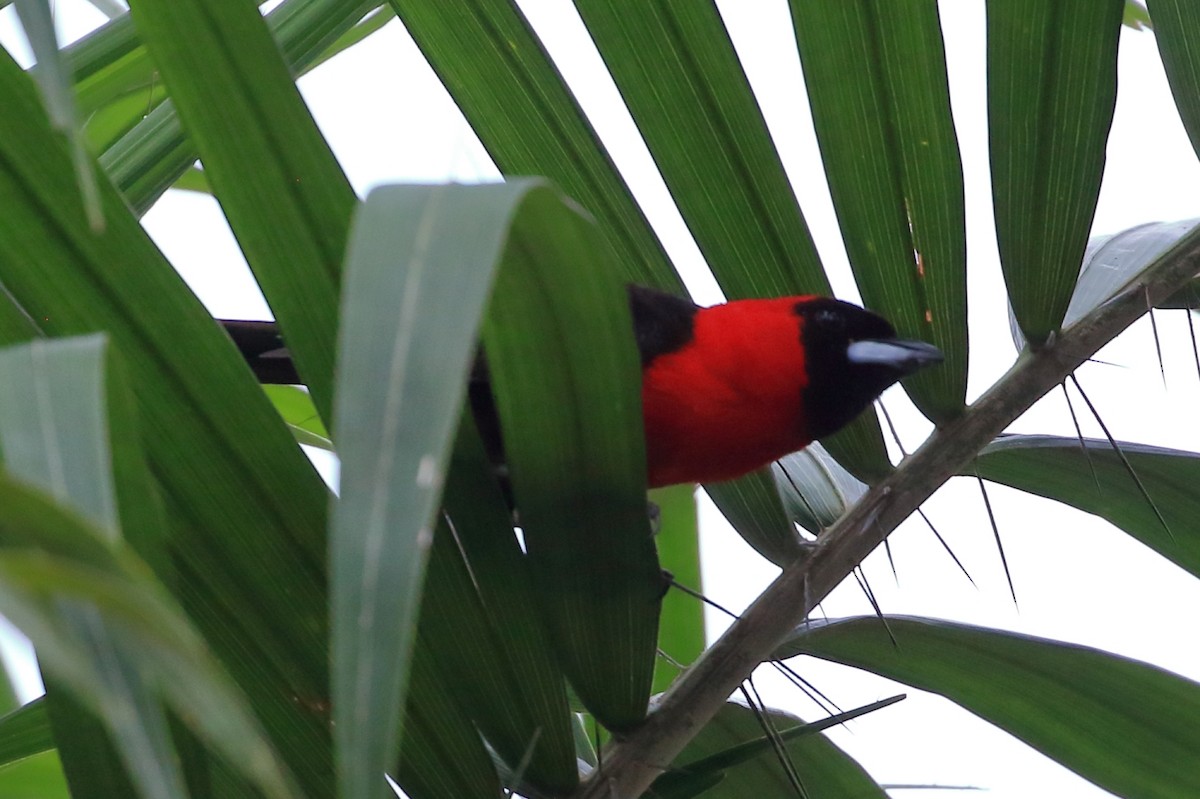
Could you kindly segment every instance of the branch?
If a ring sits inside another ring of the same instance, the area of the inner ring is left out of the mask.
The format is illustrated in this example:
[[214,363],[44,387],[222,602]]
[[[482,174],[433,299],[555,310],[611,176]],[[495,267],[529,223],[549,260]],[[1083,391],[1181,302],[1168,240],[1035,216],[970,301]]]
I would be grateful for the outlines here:
[[814,607],[923,502],[1040,397],[1057,386],[1081,364],[1153,306],[1160,303],[1200,272],[1200,229],[1196,227],[1122,289],[1034,354],[1023,353],[1008,373],[954,421],[935,431],[893,474],[877,485],[820,537],[815,552],[788,567],[708,650],[673,684],[641,727],[606,749],[601,765],[572,797],[576,799],[627,799],[640,796],[722,706],[732,692],[810,612]]

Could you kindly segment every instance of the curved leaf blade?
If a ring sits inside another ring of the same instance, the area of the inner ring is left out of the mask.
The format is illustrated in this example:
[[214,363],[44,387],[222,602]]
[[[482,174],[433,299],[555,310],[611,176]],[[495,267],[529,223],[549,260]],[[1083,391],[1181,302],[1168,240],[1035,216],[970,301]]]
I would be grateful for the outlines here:
[[[382,776],[393,764],[432,527],[479,326],[512,218],[530,190],[529,182],[483,186],[391,186],[373,191],[357,218],[347,264],[338,382],[337,426],[343,488],[333,516],[330,554],[335,740],[341,796],[384,797],[389,790]],[[473,220],[466,233],[461,220]]]
[[[97,130],[94,138],[105,142],[105,148],[99,157],[101,165],[139,215],[145,213],[164,192],[196,161],[198,153],[183,128],[173,102],[167,98],[147,114],[143,97],[141,102],[129,103],[120,100],[99,112],[92,125],[98,125],[100,115],[106,116],[105,130],[119,132],[121,137],[111,142]],[[376,3],[372,0],[286,0],[266,17],[291,70],[300,75],[310,68],[330,44],[347,31]]]
[[[103,531],[49,500],[44,494],[1,474],[0,495],[4,509],[0,522],[0,599],[5,614],[30,637],[51,677],[67,685],[77,700],[103,718],[130,713],[129,696],[111,680],[111,664],[94,655],[95,640],[80,634],[81,609],[102,622],[109,656],[120,653],[122,666],[135,662],[140,688],[176,711],[206,744],[247,775],[269,797],[291,797],[297,793],[242,698],[186,620],[154,582],[145,566],[123,549],[103,544]],[[146,776],[136,758],[127,761],[136,776]]]
[[[572,633],[555,639],[579,669],[571,678],[591,689],[591,701],[619,725],[644,714],[653,659],[659,576],[645,517],[636,363],[625,295],[609,271],[593,229],[555,193],[535,180],[480,186],[393,187],[373,192],[358,223],[348,274],[338,422],[344,492],[338,506],[333,557],[337,728],[347,795],[384,788],[380,779],[394,748],[395,730],[432,517],[440,491],[452,421],[456,421],[483,303],[501,261],[484,335],[525,537],[545,614],[566,608]],[[578,603],[616,610],[588,625]],[[605,364],[601,342],[624,346]],[[565,557],[569,579],[545,577],[563,563]],[[563,342],[573,348],[573,358],[561,358]],[[552,348],[554,357],[539,357],[544,346]],[[465,236],[462,219],[473,220]]]
[[964,408],[967,368],[966,287],[966,236],[962,169],[950,110],[944,51],[936,2],[928,0],[889,3],[797,0],[790,4],[814,122],[827,177],[849,259],[866,305],[888,317],[902,336],[936,343],[946,357],[942,365],[907,379],[904,386],[919,409],[936,423],[955,418]]
[[[6,473],[34,484],[94,524],[111,544],[121,540],[122,522],[118,519],[114,444],[119,448],[136,448],[136,435],[124,428],[114,440],[107,400],[116,377],[107,370],[108,346],[105,336],[94,336],[33,342],[0,350],[0,448]],[[151,798],[183,795],[183,782],[160,703],[148,685],[137,659],[119,645],[115,632],[93,605],[62,601],[57,620],[63,635],[71,636],[94,665],[102,711],[98,719],[68,695],[56,680],[47,679],[47,700],[57,742],[69,780],[81,796],[101,796],[106,792],[135,790]],[[156,529],[145,531],[161,543],[166,527],[155,489],[138,452],[120,459],[130,478],[149,489],[144,502],[158,511]]]
[[834,523],[866,492],[868,487],[848,472],[817,443],[802,451],[785,457],[772,465],[771,471],[790,519],[815,535]]
[[777,566],[785,567],[810,552],[811,542],[796,532],[796,523],[815,535],[832,524],[867,491],[867,486],[852,475],[817,442],[804,449],[776,461],[767,469],[733,481],[704,487],[723,514],[750,546]]
[[130,11],[204,162],[206,174],[257,279],[280,324],[299,372],[303,375],[323,418],[331,419],[340,268],[355,195],[304,104],[280,52],[255,4],[243,3],[214,4],[189,0],[135,0]]
[[64,336],[106,331],[128,369],[147,455],[169,507],[170,549],[179,571],[179,593],[197,625],[243,688],[288,765],[311,793],[320,794],[331,771],[327,719],[291,697],[325,698],[328,684],[325,636],[327,617],[324,583],[326,488],[281,424],[231,343],[149,240],[113,187],[101,180],[106,228],[98,234],[87,225],[66,149],[52,133],[26,76],[8,57],[0,53],[0,102],[9,112],[0,116],[0,191],[10,200],[0,221],[0,279],[7,289],[1,331],[6,343],[39,334]]
[[1200,735],[1200,685],[1159,668],[1093,649],[1045,639],[936,620],[911,617],[887,617],[889,634],[874,616],[808,626],[790,640],[787,649],[860,668],[944,696],[1017,737],[1087,779],[1117,795],[1147,799],[1177,799],[1200,791],[1200,771],[1195,768],[1193,745]]
[[[91,663],[94,694],[66,699],[55,680],[47,680],[49,709],[58,746],[77,794],[99,796],[112,786],[127,790],[129,777],[144,796],[183,796],[183,778],[164,714],[163,699],[201,735],[223,747],[224,754],[266,793],[278,796],[290,792],[271,752],[244,707],[182,617],[168,621],[177,627],[165,652],[148,651],[167,642],[137,640],[98,604],[59,598],[50,619]],[[38,486],[89,521],[106,544],[120,548],[123,533],[153,561],[163,566],[166,518],[143,455],[134,420],[131,396],[105,336],[39,341],[0,350],[0,450],[6,472]],[[195,666],[178,671],[187,684],[186,700],[163,690],[153,660],[186,656],[170,648],[184,650]],[[78,702],[90,706],[107,728],[107,736]],[[214,716],[228,719],[215,725],[226,737],[213,739]],[[122,775],[113,754],[119,754],[130,777]]]
[[[724,780],[702,795],[714,799],[737,799],[750,796],[769,797],[794,795],[794,790],[758,717],[749,707],[729,701],[681,753],[665,776],[655,782],[648,796],[695,796],[694,792],[673,791],[660,793],[660,789],[715,773],[724,773]],[[818,731],[838,722],[828,721],[808,725],[794,715],[778,710],[767,710],[765,716],[785,742],[784,749],[800,777],[806,796],[819,797],[847,796],[882,799],[887,795],[859,764]]]
[[654,664],[658,617],[664,585],[647,519],[639,362],[633,338],[627,293],[598,229],[555,193],[545,188],[531,190],[511,228],[504,266],[497,278],[483,338],[516,500],[535,583],[564,672],[590,711],[610,729],[625,730],[640,722],[646,712]]
[[[1093,237],[1088,243],[1080,274],[1061,327],[1067,328],[1100,305],[1138,275],[1154,264],[1157,258],[1165,253],[1200,223],[1200,218],[1173,222],[1146,223],[1115,234]],[[1188,307],[1197,303],[1197,286],[1193,283],[1158,307]],[[1010,330],[1017,350],[1024,349],[1026,342],[1010,306],[1009,312]]]
[[1200,8],[1186,0],[1147,0],[1147,6],[1154,23],[1155,38],[1178,112],[1196,153],[1200,157]]
[[[1005,436],[986,447],[975,462],[980,477],[1064,503],[1102,517],[1200,578],[1200,536],[1195,534],[1195,522],[1200,516],[1200,499],[1194,489],[1200,482],[1200,454],[1130,443],[1120,443],[1121,450],[1154,503],[1151,507],[1120,457],[1107,440],[1065,438],[1050,436]],[[1155,508],[1169,527],[1165,530]]]
[[533,578],[514,532],[512,514],[494,477],[495,467],[490,461],[470,414],[462,414],[443,498],[443,517],[435,531],[420,619],[419,636],[431,649],[444,682],[452,687],[461,704],[511,772],[524,762],[523,781],[551,794],[567,794],[577,786],[578,776],[564,677],[557,663],[532,586]]
[[1115,105],[1117,44],[1124,0],[1065,0],[1051,4],[1035,0],[989,0],[987,7],[987,71],[989,135],[997,240],[1010,301],[1022,332],[1037,347],[1061,326],[1078,274],[1098,196],[1105,157],[1105,147]]

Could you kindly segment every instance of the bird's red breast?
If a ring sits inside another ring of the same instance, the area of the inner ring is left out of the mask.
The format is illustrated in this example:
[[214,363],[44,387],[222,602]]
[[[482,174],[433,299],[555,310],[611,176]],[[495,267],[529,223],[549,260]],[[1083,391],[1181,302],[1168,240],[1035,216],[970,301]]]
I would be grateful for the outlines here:
[[811,443],[802,400],[808,378],[801,328],[803,321],[795,308],[810,298],[789,298],[744,300],[697,310],[692,320],[692,336],[682,347],[655,357],[644,366],[642,394],[649,485],[658,486],[687,482],[710,482],[735,478]]

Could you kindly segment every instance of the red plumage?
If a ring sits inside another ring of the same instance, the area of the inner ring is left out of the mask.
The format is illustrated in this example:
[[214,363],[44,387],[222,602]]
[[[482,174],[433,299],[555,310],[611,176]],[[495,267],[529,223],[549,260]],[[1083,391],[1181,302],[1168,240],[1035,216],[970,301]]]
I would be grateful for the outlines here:
[[801,335],[802,320],[794,307],[806,297],[739,301],[698,310],[694,317],[692,339],[680,349],[655,357],[643,370],[642,396],[649,485],[653,487],[688,482],[710,482],[735,478],[811,443],[801,397],[808,381]]

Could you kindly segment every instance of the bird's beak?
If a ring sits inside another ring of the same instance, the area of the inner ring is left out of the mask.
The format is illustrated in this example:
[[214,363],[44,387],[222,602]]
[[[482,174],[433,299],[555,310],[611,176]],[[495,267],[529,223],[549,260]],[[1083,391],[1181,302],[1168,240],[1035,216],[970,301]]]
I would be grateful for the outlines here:
[[895,339],[877,339],[852,342],[847,349],[847,358],[853,364],[874,364],[889,367],[902,376],[908,375],[926,366],[942,362],[944,358],[943,354],[937,347],[922,341]]

